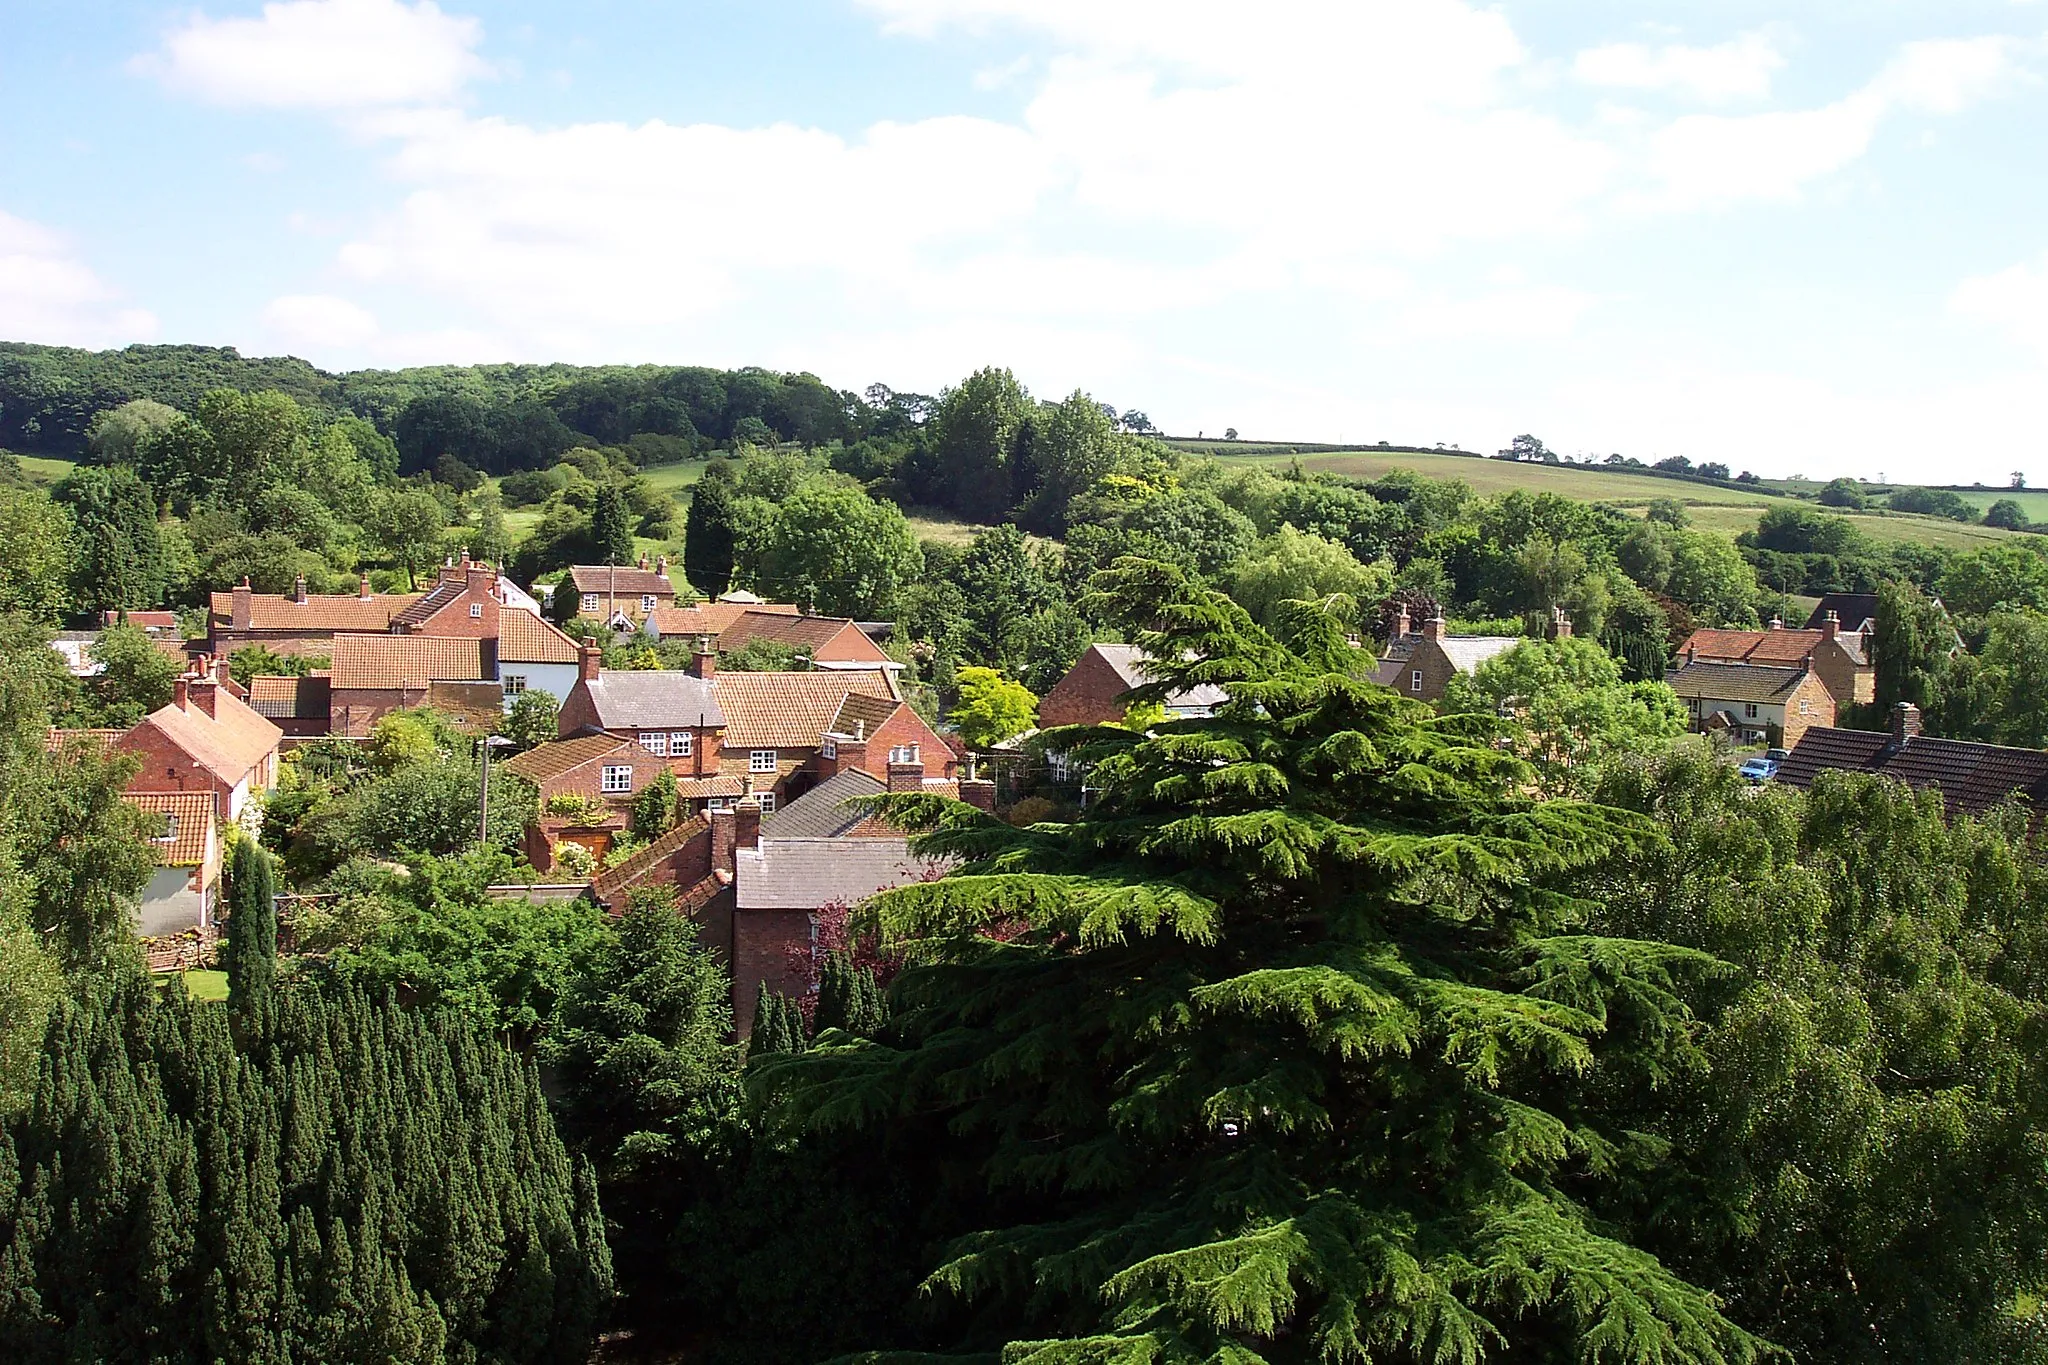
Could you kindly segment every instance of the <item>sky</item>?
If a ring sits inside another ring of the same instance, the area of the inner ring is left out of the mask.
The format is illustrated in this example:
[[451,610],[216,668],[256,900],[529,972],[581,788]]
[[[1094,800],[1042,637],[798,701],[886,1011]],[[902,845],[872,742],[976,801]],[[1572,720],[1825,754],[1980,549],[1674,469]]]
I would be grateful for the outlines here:
[[1765,474],[2004,484],[2015,469],[2048,480],[2048,3],[2013,0],[1725,0],[1713,5],[1652,0],[1237,0],[506,0],[212,0],[203,8],[66,0],[0,0],[0,338],[99,347],[174,340],[301,356],[328,370],[487,361],[654,362],[806,369],[838,387],[937,391],[983,365],[1006,365],[1041,398],[1084,390],[1176,434],[1498,448],[1523,431],[1568,454],[1683,455]]

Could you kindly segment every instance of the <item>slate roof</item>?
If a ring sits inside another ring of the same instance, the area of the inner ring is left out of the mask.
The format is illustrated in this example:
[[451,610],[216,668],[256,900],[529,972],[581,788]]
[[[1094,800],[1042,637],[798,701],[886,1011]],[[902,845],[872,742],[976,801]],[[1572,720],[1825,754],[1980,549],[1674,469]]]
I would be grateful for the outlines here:
[[259,675],[250,680],[249,705],[260,714],[271,719],[326,719],[330,716],[331,678],[327,673],[316,673],[298,677]]
[[136,809],[166,817],[168,837],[150,839],[160,867],[192,867],[204,865],[211,848],[215,807],[213,794],[201,791],[170,793],[125,792],[121,798]]
[[1685,700],[1726,701],[1783,704],[1806,675],[1807,670],[1756,664],[1695,662],[1667,673],[1665,681]]
[[1436,642],[1453,667],[1462,673],[1470,674],[1487,662],[1521,645],[1529,637],[1517,636],[1443,635]]
[[599,732],[544,743],[503,761],[498,768],[533,782],[538,785],[595,759],[609,756],[635,741],[624,736]]
[[894,715],[902,703],[862,693],[850,693],[845,698],[828,727],[830,734],[868,736]]
[[466,577],[444,578],[392,617],[393,625],[415,626],[426,623],[429,619],[449,605],[466,595],[468,587]]
[[729,724],[721,708],[722,690],[714,691],[713,683],[683,672],[659,670],[602,670],[596,680],[578,684],[586,689],[601,726],[608,729],[635,730],[646,728],[715,728]]
[[1878,607],[1878,595],[1874,593],[1828,593],[1823,595],[1805,624],[1807,629],[1819,629],[1830,611],[1836,612],[1841,628],[1845,631],[1857,631],[1866,623],[1873,623]]
[[[1798,667],[1822,645],[1824,637],[1820,629],[1786,629],[1749,631],[1702,628],[1694,631],[1677,650],[1681,659],[1689,653],[1698,660],[1727,662],[1733,661]],[[1866,662],[1863,644],[1865,637],[1845,629],[1837,634],[1836,641],[1854,663],[1861,665]]]
[[505,605],[499,612],[498,663],[576,663],[579,656],[578,646],[565,633],[525,608]]
[[[324,632],[345,631],[388,632],[393,619],[414,601],[419,594],[374,594],[366,599],[357,594],[333,595],[310,595],[303,604],[286,594],[252,594],[250,628],[258,630]],[[210,593],[210,624],[215,631],[233,629],[233,592]]]
[[422,690],[429,682],[495,680],[497,672],[494,640],[415,635],[338,634],[334,637],[331,664],[331,687],[341,690]]
[[869,818],[866,814],[845,804],[853,798],[878,794],[888,790],[885,782],[862,769],[845,769],[764,819],[760,835],[764,839],[840,838]]
[[153,725],[186,754],[228,786],[237,783],[278,747],[283,735],[281,729],[223,689],[218,689],[214,698],[215,713],[210,716],[193,701],[183,710],[173,702],[148,715],[141,724]]
[[722,740],[723,748],[797,748],[815,746],[842,710],[849,695],[859,694],[892,702],[899,700],[888,671],[879,668],[804,672],[719,672],[714,681],[718,707],[723,713],[726,732]]
[[2048,805],[2048,752],[1917,735],[1899,743],[1891,733],[1814,727],[1808,729],[1779,768],[1775,779],[1802,790],[1810,787],[1820,771],[1833,770],[1883,773],[1916,788],[1937,787],[1950,811],[1982,812],[2016,793],[2038,806]]
[[[1149,671],[1148,662],[1137,646],[1126,644],[1098,643],[1088,647],[1113,668],[1129,689],[1155,681]],[[1163,703],[1167,709],[1213,709],[1227,702],[1227,693],[1219,685],[1201,684],[1192,688],[1173,693]]]
[[595,593],[601,596],[637,599],[644,595],[655,595],[664,603],[672,602],[674,594],[672,580],[663,574],[636,566],[577,565],[570,568],[570,579],[579,595]]
[[769,839],[764,837],[757,848],[736,850],[737,907],[741,910],[815,910],[833,903],[858,903],[879,891],[923,879],[944,865],[910,855],[906,838],[839,839],[835,838]]

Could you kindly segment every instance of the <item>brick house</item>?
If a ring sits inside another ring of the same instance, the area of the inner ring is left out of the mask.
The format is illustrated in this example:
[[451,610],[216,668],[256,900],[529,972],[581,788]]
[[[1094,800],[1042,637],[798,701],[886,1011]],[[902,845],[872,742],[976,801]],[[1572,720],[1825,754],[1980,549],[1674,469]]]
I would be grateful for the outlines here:
[[374,594],[364,573],[356,595],[307,594],[304,576],[298,577],[293,594],[253,593],[247,580],[229,592],[211,592],[209,610],[209,650],[223,657],[244,646],[259,645],[278,654],[328,655],[333,637],[340,632],[389,632],[393,619],[416,600],[418,594]]
[[648,618],[649,633],[657,638],[692,638],[702,635],[718,636],[743,614],[756,613],[793,616],[804,614],[796,604],[765,602],[749,592],[734,591],[714,600],[699,602],[689,606],[660,606]]
[[1666,675],[1666,681],[1687,705],[1695,730],[1728,733],[1745,743],[1775,743],[1792,748],[1810,727],[1829,724],[1835,717],[1835,699],[1809,660],[1794,668],[1761,664],[1688,661]]
[[[534,783],[539,795],[539,817],[526,833],[523,851],[538,871],[552,871],[556,860],[555,847],[564,842],[580,844],[601,859],[629,826],[632,801],[664,772],[675,772],[679,760],[653,754],[635,734],[591,731],[541,745],[506,761],[500,769]],[[679,796],[686,815],[714,803],[729,804],[745,792],[744,782],[734,778],[692,776],[687,769],[678,775]],[[578,798],[590,808],[572,813],[548,808],[560,798]]]
[[1823,770],[1881,773],[1918,789],[1938,789],[1949,812],[1978,814],[2017,796],[2038,811],[2048,809],[2048,753],[2037,750],[1952,740],[1922,734],[1919,708],[1904,702],[1894,705],[1889,731],[1862,731],[1814,725],[1806,730],[1779,768],[1775,780],[1805,791]]
[[577,614],[589,620],[603,621],[619,629],[634,630],[658,608],[675,606],[676,590],[668,574],[668,563],[665,557],[658,559],[651,569],[644,555],[634,566],[596,565],[575,565],[569,569],[567,582],[556,590],[566,588],[578,597]]
[[150,839],[158,864],[143,892],[138,909],[138,932],[147,938],[197,929],[203,932],[214,928],[222,858],[213,794],[202,791],[168,792],[127,792],[122,799],[158,822],[158,831]]
[[[1397,613],[1394,627],[1373,680],[1413,698],[1433,702],[1443,699],[1451,679],[1460,673],[1469,675],[1485,663],[1525,642],[1526,636],[1450,635],[1441,612],[1411,631],[1405,605]],[[1553,619],[1557,634],[1569,637],[1570,622],[1557,613]]]
[[250,679],[248,702],[252,708],[278,726],[288,740],[309,738],[328,734],[331,721],[331,673],[325,669],[303,676],[258,675]]
[[[759,639],[783,645],[807,656],[816,668],[900,668],[856,622],[847,618],[823,617],[749,608],[730,617],[723,629],[714,633],[716,651],[722,655],[732,653]],[[686,618],[702,614],[702,608],[671,608],[654,612],[645,625],[649,638],[690,638],[678,628]]]
[[1870,647],[1870,635],[1861,630],[1843,631],[1838,616],[1825,616],[1817,629],[1787,629],[1775,619],[1766,631],[1743,631],[1702,628],[1694,631],[1678,649],[1679,658],[1700,662],[1765,664],[1780,667],[1800,667],[1809,658],[1836,701],[1870,705],[1875,695],[1875,669]]
[[282,730],[243,702],[209,670],[177,679],[172,702],[147,716],[113,742],[112,748],[139,756],[139,768],[126,790],[137,793],[207,792],[214,797],[216,819],[224,823],[245,821],[261,808],[251,801],[275,784]]
[[[1152,680],[1144,657],[1136,645],[1097,642],[1088,647],[1065,676],[1048,691],[1039,706],[1040,727],[1120,723],[1129,705],[1129,693]],[[1227,698],[1222,688],[1214,685],[1202,685],[1170,695],[1163,704],[1170,715],[1178,718],[1207,716]]]
[[378,719],[391,711],[435,702],[437,691],[447,694],[440,703],[451,710],[466,706],[471,699],[449,690],[449,685],[482,686],[490,695],[487,709],[498,711],[496,638],[450,637],[414,634],[339,634],[331,639],[329,733],[352,738],[367,738]]

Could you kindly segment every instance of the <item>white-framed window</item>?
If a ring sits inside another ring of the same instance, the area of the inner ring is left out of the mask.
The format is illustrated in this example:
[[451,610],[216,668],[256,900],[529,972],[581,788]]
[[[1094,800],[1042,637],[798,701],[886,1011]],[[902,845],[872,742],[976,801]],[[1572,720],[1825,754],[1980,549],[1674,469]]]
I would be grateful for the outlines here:
[[1754,703],[1745,703],[1744,713],[1746,718],[1753,719],[1757,718],[1759,711],[1758,705]]
[[1418,693],[1423,690],[1424,676],[1422,670],[1411,670],[1410,687],[1411,692]]
[[599,596],[594,593],[584,593],[581,598],[581,609],[585,614],[598,611],[599,603]]
[[919,745],[915,744],[892,746],[889,752],[888,760],[889,764],[915,764],[920,762]]
[[518,696],[526,690],[528,685],[528,678],[524,675],[508,675],[502,677],[501,683],[504,694],[509,698]]
[[772,773],[777,771],[777,751],[773,749],[755,749],[750,751],[748,771],[752,773]]
[[669,738],[667,732],[644,731],[639,734],[639,743],[649,754],[667,757],[669,750]]
[[722,811],[734,808],[738,798],[732,796],[714,796],[706,799],[706,811]]
[[608,794],[622,794],[631,792],[633,769],[628,765],[604,765],[601,775],[601,792]]
[[829,736],[822,738],[820,750],[821,757],[829,759],[836,758],[837,754],[836,740]]
[[650,613],[655,609],[657,602],[656,596],[652,594],[643,594],[641,598],[641,606],[643,613]]
[[483,614],[483,608],[482,604],[472,602],[469,608],[469,614],[472,619],[480,619]]
[[763,814],[771,812],[775,809],[775,794],[771,792],[756,793],[756,800]]
[[693,733],[686,731],[669,733],[669,754],[673,757],[690,757],[693,753]]
[[164,818],[164,833],[156,837],[159,842],[174,842],[178,839],[179,829],[178,816],[174,813],[165,813]]

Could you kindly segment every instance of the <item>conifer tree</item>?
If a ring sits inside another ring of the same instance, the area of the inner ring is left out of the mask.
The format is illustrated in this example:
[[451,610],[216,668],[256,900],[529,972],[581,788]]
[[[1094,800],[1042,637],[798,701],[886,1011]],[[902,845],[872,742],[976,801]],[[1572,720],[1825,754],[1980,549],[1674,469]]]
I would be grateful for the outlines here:
[[1532,770],[1496,745],[1492,717],[1447,716],[1366,681],[1372,662],[1346,644],[1337,615],[1296,603],[1269,636],[1232,603],[1166,567],[1127,559],[1097,581],[1096,616],[1152,623],[1135,639],[1154,664],[1140,702],[1208,683],[1229,694],[1214,716],[1051,736],[1090,765],[1102,797],[1071,824],[1012,828],[959,803],[921,793],[873,800],[926,834],[921,847],[967,860],[947,878],[893,889],[867,903],[868,927],[913,961],[894,981],[888,1042],[832,1040],[805,1055],[767,1058],[751,1074],[781,1132],[859,1132],[862,1160],[908,1153],[957,1234],[924,1284],[944,1312],[925,1340],[872,1341],[1041,1362],[1610,1360],[1753,1361],[1766,1351],[1700,1290],[1588,1216],[1584,1196],[1655,1152],[1582,1101],[1581,1078],[1610,1069],[1649,1084],[1689,1046],[1678,986],[1713,960],[1689,949],[1584,934],[1585,904],[1545,890],[1545,881],[1654,837],[1647,819],[1582,801],[1534,801]]
[[230,1009],[239,1026],[261,1033],[276,975],[276,916],[270,855],[250,838],[236,840],[230,871],[230,906],[225,957]]

